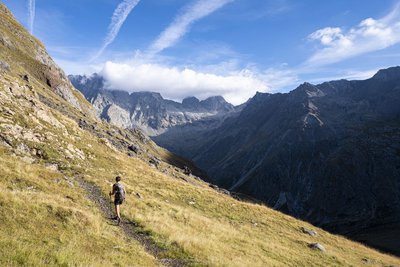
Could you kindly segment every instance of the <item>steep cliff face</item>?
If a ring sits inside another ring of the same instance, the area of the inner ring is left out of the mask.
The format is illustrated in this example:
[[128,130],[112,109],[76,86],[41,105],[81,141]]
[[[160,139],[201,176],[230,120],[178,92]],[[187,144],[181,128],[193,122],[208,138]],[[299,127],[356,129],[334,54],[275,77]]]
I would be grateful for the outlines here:
[[69,78],[76,88],[78,88],[93,105],[97,112],[98,116],[113,124],[126,128],[138,128],[142,130],[147,134],[151,136],[156,136],[175,126],[184,125],[212,117],[215,118],[221,118],[235,110],[233,106],[225,101],[221,96],[211,97],[201,101],[194,97],[189,97],[185,99],[180,103],[173,101],[164,99],[159,93],[149,92],[136,92],[130,93],[118,90],[109,90],[105,89],[105,80],[100,76],[96,74],[89,77],[77,75],[70,75]]

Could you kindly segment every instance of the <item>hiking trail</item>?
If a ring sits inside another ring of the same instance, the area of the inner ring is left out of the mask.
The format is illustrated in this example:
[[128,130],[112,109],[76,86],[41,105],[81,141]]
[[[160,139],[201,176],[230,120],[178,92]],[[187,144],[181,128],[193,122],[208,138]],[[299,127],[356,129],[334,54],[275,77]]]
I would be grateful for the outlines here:
[[[165,257],[165,253],[169,250],[162,247],[154,241],[151,235],[141,230],[137,223],[133,221],[123,217],[123,219],[118,226],[122,229],[124,234],[130,239],[133,239],[139,242],[144,248],[146,252],[154,256],[159,263],[163,266],[172,267],[177,267],[190,266],[197,262],[192,259],[182,259],[169,257]],[[100,187],[79,177],[75,177],[75,179],[78,183],[86,192],[89,199],[90,200],[97,205],[102,214],[108,219],[114,217],[114,211],[109,199],[103,193]]]

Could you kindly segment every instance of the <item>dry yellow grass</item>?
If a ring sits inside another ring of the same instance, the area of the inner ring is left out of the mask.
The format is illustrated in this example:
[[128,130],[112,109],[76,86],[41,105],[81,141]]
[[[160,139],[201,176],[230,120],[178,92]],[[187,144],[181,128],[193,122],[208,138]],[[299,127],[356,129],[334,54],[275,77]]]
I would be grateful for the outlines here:
[[84,193],[75,183],[65,180],[62,174],[47,169],[39,164],[27,164],[1,148],[0,153],[0,164],[1,168],[0,177],[0,266],[41,266],[45,265],[76,266],[156,266],[155,259],[144,251],[138,243],[129,240],[114,226],[109,224],[86,198]]

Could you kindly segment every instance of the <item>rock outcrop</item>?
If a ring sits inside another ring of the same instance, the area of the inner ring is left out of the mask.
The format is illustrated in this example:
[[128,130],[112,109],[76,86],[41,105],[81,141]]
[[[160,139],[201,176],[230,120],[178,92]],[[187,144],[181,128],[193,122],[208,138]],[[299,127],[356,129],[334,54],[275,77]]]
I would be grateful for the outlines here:
[[[47,85],[57,94],[78,110],[94,116],[94,111],[91,106],[85,102],[80,92],[74,88],[64,73],[55,63],[46,50],[42,43],[32,36],[25,33],[25,29],[11,20],[4,20],[2,35],[0,37],[0,44],[5,53],[2,54],[0,66],[0,72],[6,72],[10,71],[11,67],[15,62],[10,61],[18,57],[19,66],[12,70],[15,71],[21,70],[20,74],[22,79],[28,83],[33,83],[36,81]],[[0,5],[1,12],[8,12],[4,5]]]

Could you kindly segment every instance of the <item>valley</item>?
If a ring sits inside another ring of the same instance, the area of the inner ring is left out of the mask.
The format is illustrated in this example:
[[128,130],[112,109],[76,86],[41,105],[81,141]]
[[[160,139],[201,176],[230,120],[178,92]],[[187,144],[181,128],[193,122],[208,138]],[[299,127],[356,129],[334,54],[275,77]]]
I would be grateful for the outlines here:
[[[158,144],[177,154],[190,159],[208,174],[202,178],[232,192],[256,199],[271,207],[324,228],[374,245],[373,239],[365,238],[370,229],[380,225],[391,225],[390,231],[398,231],[400,224],[400,174],[399,170],[400,110],[400,67],[381,70],[369,80],[357,81],[338,80],[315,85],[305,83],[288,93],[279,94],[259,93],[241,106],[233,107],[222,100],[206,113],[198,113],[190,117],[180,112],[179,121],[170,119],[178,114],[164,103],[173,103],[177,107],[200,112],[199,105],[217,97],[202,101],[193,98],[184,100],[182,104],[163,99],[159,94],[154,98],[141,97],[141,103],[124,100],[157,93],[133,93],[128,97],[121,97],[116,101],[107,95],[117,95],[119,91],[105,90],[91,98],[95,106],[99,99],[120,107],[132,122],[127,128],[152,129],[152,139]],[[376,247],[398,254],[398,244],[389,240],[386,244],[380,240]],[[85,84],[74,84],[83,93],[95,91],[87,89]],[[121,125],[117,120],[107,116],[109,123]],[[154,119],[172,122],[153,124]],[[137,113],[147,105],[147,113]],[[87,84],[97,84],[89,78]],[[97,112],[104,115],[104,108]],[[86,93],[86,98],[90,101],[90,95]]]

